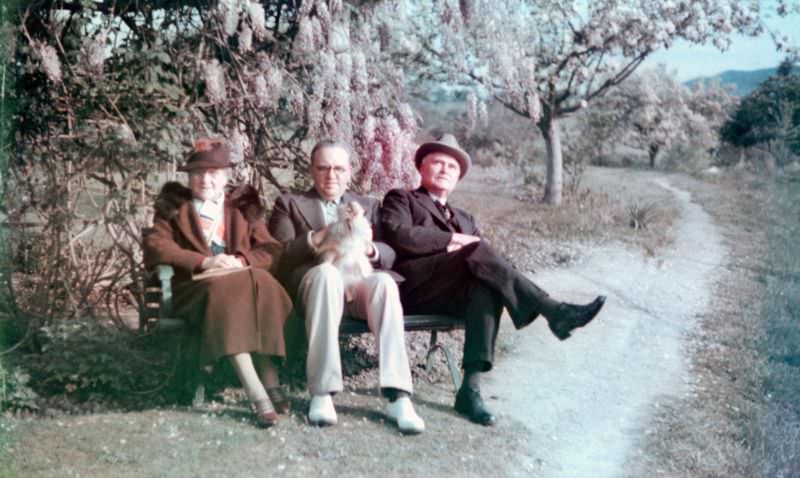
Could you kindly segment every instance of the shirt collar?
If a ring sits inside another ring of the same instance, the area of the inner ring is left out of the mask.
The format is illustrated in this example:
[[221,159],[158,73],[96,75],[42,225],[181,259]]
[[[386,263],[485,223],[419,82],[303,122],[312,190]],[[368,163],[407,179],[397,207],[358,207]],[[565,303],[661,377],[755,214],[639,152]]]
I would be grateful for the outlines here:
[[434,202],[442,205],[446,205],[447,203],[447,197],[443,198],[435,195],[429,192],[428,193],[429,195]]

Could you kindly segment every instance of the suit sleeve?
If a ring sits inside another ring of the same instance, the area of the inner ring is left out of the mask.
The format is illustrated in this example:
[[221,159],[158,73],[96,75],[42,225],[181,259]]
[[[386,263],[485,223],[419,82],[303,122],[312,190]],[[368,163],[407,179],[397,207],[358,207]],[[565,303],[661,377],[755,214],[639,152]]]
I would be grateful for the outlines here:
[[452,238],[452,233],[435,228],[415,224],[414,209],[409,192],[395,189],[385,195],[381,212],[381,227],[384,240],[396,250],[400,255],[409,256],[422,256],[445,252]]
[[308,243],[307,234],[299,234],[296,228],[290,212],[290,200],[285,196],[280,196],[276,201],[271,214],[268,227],[268,231],[272,236],[276,240],[283,244],[283,260],[294,264],[298,264],[313,260],[316,255]]
[[381,211],[380,202],[374,199],[369,198],[365,198],[366,204],[362,203],[366,207],[367,213],[367,217],[373,229],[373,243],[378,250],[378,257],[377,261],[373,262],[373,266],[379,269],[390,270],[394,264],[397,255],[392,247],[382,239],[382,229],[380,219],[380,215]]
[[153,223],[153,230],[143,239],[143,246],[146,266],[149,268],[159,264],[166,264],[182,270],[189,274],[199,269],[200,265],[206,256],[199,252],[183,248],[175,242],[173,228],[169,221],[156,214]]

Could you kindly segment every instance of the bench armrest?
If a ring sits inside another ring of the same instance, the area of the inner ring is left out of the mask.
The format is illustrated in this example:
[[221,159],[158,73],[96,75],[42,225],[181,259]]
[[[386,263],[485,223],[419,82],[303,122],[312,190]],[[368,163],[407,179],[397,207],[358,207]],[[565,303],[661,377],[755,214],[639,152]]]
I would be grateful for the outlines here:
[[174,275],[174,268],[169,265],[164,265],[162,264],[157,266],[157,272],[160,283],[161,291],[161,296],[159,312],[159,317],[162,319],[171,317],[172,311],[172,297],[171,280]]

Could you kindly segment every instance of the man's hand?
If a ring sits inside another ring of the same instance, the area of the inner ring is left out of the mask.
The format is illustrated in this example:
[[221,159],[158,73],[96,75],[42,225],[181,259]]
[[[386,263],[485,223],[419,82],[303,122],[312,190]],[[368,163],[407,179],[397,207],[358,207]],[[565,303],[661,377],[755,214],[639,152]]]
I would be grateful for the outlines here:
[[318,248],[322,243],[327,235],[329,230],[328,226],[312,233],[311,238],[312,245],[314,249]]
[[453,252],[458,250],[467,245],[472,243],[479,242],[481,239],[477,236],[459,233],[453,233],[451,240],[446,249],[447,252]]
[[205,270],[227,268],[239,268],[244,267],[243,262],[235,256],[226,254],[219,254],[217,255],[205,258],[201,264],[201,269]]

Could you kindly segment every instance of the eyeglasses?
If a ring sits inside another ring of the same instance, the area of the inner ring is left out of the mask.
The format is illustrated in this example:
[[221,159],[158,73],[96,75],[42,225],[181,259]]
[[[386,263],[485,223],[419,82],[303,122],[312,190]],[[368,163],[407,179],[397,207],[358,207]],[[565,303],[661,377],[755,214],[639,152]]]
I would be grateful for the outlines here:
[[324,166],[318,165],[314,167],[316,172],[322,175],[328,175],[332,171],[336,176],[340,176],[344,174],[348,171],[348,168],[341,166]]

